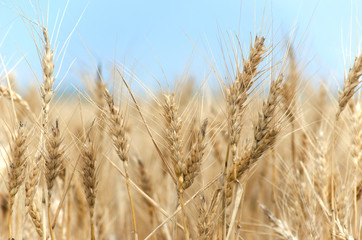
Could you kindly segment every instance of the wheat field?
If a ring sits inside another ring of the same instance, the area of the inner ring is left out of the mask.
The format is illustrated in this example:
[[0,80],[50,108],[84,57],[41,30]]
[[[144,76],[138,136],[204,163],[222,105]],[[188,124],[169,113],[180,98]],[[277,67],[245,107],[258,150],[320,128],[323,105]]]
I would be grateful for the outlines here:
[[[64,94],[56,87],[54,46],[49,35],[53,30],[37,21],[25,19],[30,22],[39,53],[42,71],[41,82],[23,91],[18,91],[16,77],[5,69],[0,77],[0,239],[154,239],[349,239],[362,239],[362,112],[359,91],[362,72],[362,54],[358,53],[346,72],[341,90],[337,91],[324,84],[317,85],[309,82],[292,41],[274,43],[270,34],[259,32],[250,37],[249,48],[242,48],[237,35],[224,42],[229,49],[224,58],[224,66],[210,66],[217,88],[210,87],[209,80],[192,80],[186,75],[168,86],[154,90],[135,80],[125,66],[115,64],[113,76],[106,80],[100,67],[90,70],[84,80],[85,86],[71,94]],[[139,83],[146,91],[141,94],[132,88]]]

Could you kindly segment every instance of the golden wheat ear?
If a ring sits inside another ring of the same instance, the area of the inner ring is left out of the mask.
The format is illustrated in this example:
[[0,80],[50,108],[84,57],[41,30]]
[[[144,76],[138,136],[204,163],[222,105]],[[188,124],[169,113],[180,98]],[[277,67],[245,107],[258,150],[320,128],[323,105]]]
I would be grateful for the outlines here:
[[108,124],[110,128],[110,133],[112,140],[113,146],[117,153],[118,157],[122,162],[125,170],[126,178],[126,182],[128,194],[130,202],[133,222],[134,234],[134,239],[137,240],[138,238],[137,226],[135,213],[133,200],[130,189],[129,180],[129,173],[128,169],[129,163],[129,146],[128,141],[126,135],[126,121],[119,108],[115,107],[114,100],[107,89],[104,87],[104,96],[106,101],[108,105]]
[[55,122],[55,127],[54,125],[51,129],[51,134],[48,138],[46,142],[46,149],[47,153],[45,159],[45,167],[46,169],[45,176],[48,189],[48,194],[49,200],[48,204],[50,205],[51,195],[52,195],[51,191],[54,185],[55,179],[59,176],[61,169],[63,159],[64,151],[62,144],[63,141],[60,132],[59,126],[59,122],[57,119]]
[[243,60],[243,64],[242,71],[240,71],[240,67],[237,68],[236,76],[234,81],[229,88],[226,89],[227,117],[228,128],[229,136],[229,145],[232,157],[234,173],[236,176],[236,162],[238,157],[237,152],[242,126],[242,118],[246,108],[245,104],[250,93],[251,88],[257,78],[258,74],[258,67],[264,59],[267,51],[264,43],[266,38],[256,36],[254,42],[250,47],[249,54],[248,58]]
[[241,157],[239,157],[236,163],[235,169],[231,169],[228,174],[226,179],[227,183],[225,192],[227,205],[230,205],[232,200],[233,186],[233,181],[245,174],[245,172],[251,168],[251,166],[255,164],[270,147],[274,145],[277,136],[280,130],[280,119],[276,118],[275,113],[278,101],[280,97],[281,84],[282,84],[284,76],[280,74],[275,81],[271,81],[270,88],[268,97],[263,105],[262,112],[259,116],[258,122],[254,130],[254,140],[252,145],[250,149],[247,149]]
[[338,120],[340,114],[345,108],[350,99],[352,98],[355,93],[356,89],[360,82],[359,79],[361,77],[362,73],[362,55],[361,55],[355,59],[353,66],[349,71],[347,77],[344,81],[342,92],[339,93],[338,101],[339,107],[337,112],[336,117]]
[[191,186],[194,181],[194,180],[199,173],[200,171],[200,167],[204,153],[205,147],[205,142],[204,142],[206,134],[206,130],[208,123],[208,119],[205,119],[201,125],[197,135],[197,137],[196,141],[191,148],[191,150],[189,156],[186,160],[186,172],[184,173],[184,177],[185,179],[182,186],[184,190],[185,190]]
[[15,200],[15,197],[24,181],[25,177],[25,173],[24,172],[26,167],[27,161],[26,151],[27,147],[27,136],[24,132],[24,124],[20,122],[14,136],[11,148],[11,157],[9,162],[8,175],[8,179],[7,186],[9,194],[9,237],[11,240],[12,236],[12,218],[13,208]]
[[89,137],[83,144],[81,149],[81,153],[82,167],[81,173],[83,181],[83,185],[85,194],[89,209],[90,220],[91,230],[91,239],[94,240],[96,239],[95,234],[95,227],[94,218],[96,199],[98,180],[96,161],[97,160],[94,144]]

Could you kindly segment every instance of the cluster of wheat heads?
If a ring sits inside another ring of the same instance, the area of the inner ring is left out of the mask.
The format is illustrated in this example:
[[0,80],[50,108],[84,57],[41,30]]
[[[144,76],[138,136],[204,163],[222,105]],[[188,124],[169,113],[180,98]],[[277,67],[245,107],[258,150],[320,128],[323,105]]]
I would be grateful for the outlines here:
[[121,69],[117,68],[119,84],[123,86],[122,94],[104,81],[99,70],[85,91],[79,93],[79,97],[55,97],[54,56],[47,29],[42,27],[41,65],[44,76],[36,94],[29,91],[20,96],[8,73],[1,76],[0,95],[1,122],[0,135],[1,150],[0,215],[0,239],[223,239],[359,239],[362,227],[361,211],[362,201],[362,111],[359,99],[354,96],[359,87],[362,70],[362,55],[356,57],[344,79],[343,87],[338,96],[333,96],[333,90],[306,86],[302,69],[290,47],[278,66],[270,67],[269,57],[274,49],[268,46],[266,37],[257,36],[251,41],[249,49],[241,49],[243,58],[235,57],[232,70],[224,77],[218,77],[222,87],[220,93],[202,95],[205,89],[195,91],[190,82],[180,81],[175,89],[136,97]]

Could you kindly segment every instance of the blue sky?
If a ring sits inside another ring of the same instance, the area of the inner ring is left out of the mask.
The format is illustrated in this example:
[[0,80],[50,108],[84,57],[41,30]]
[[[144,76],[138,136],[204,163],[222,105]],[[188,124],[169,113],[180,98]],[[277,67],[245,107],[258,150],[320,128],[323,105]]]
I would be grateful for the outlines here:
[[[210,68],[202,56],[209,58],[212,54],[216,59],[221,59],[220,39],[230,33],[238,33],[245,51],[249,47],[250,37],[254,35],[264,21],[264,32],[268,41],[286,39],[293,31],[299,60],[308,67],[306,71],[310,76],[320,76],[332,83],[343,80],[343,73],[345,66],[360,51],[362,26],[357,23],[362,11],[362,4],[355,1],[319,0],[284,0],[274,1],[270,0],[190,1],[142,1],[136,0],[130,1],[72,0],[67,5],[67,1],[49,1],[49,32],[53,31],[55,23],[59,24],[60,17],[67,6],[59,34],[56,51],[58,53],[81,16],[80,21],[72,35],[60,69],[60,60],[57,64],[58,82],[65,77],[64,86],[80,85],[79,75],[85,71],[95,71],[94,61],[103,65],[105,71],[110,71],[114,59],[132,69],[142,81],[152,88],[155,84],[153,76],[164,83],[163,69],[168,80],[172,81],[181,75],[190,65],[190,74],[199,80],[210,75]],[[35,78],[31,69],[41,78],[40,65],[35,46],[23,21],[14,11],[14,4],[21,7],[29,18],[36,20],[36,12],[41,12],[44,16],[47,11],[46,1],[40,1],[42,10],[36,10],[39,1],[12,1],[0,0],[0,44],[0,53],[8,69],[16,66],[15,70],[18,80],[26,85],[33,83]],[[70,72],[65,74],[70,66]]]

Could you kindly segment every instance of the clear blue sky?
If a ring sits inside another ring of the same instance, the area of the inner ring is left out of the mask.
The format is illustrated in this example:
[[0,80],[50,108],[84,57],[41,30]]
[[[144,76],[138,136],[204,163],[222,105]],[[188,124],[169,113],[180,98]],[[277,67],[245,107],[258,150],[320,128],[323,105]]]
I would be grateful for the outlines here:
[[[152,87],[155,83],[151,75],[164,82],[161,66],[170,82],[181,75],[191,61],[190,73],[199,80],[211,71],[202,56],[214,54],[216,59],[220,57],[220,37],[229,33],[240,33],[243,46],[247,49],[250,39],[250,34],[254,35],[261,24],[264,10],[267,38],[282,39],[295,28],[295,41],[300,60],[307,64],[309,73],[318,75],[332,82],[343,80],[344,63],[349,64],[349,59],[356,55],[356,46],[360,53],[362,26],[356,23],[358,17],[362,17],[362,3],[357,1],[339,0],[250,0],[208,1],[204,0],[162,1],[114,0],[110,1],[92,0],[71,0],[68,4],[58,39],[57,54],[85,9],[85,11],[70,41],[59,73],[58,80],[62,79],[72,62],[75,61],[63,84],[79,84],[79,72],[90,70],[95,71],[95,67],[86,48],[87,47],[97,63],[103,63],[105,71],[109,70],[115,58],[120,62],[133,69],[143,82]],[[30,18],[35,19],[37,1],[20,1],[0,0],[0,15],[0,53],[9,70],[20,60],[15,70],[19,81],[29,85],[35,78],[26,61],[28,62],[41,79],[39,60],[32,40],[21,18],[6,6],[14,7],[14,3],[22,8]],[[52,32],[58,15],[62,15],[68,1],[50,1],[49,10],[49,27]],[[40,1],[42,5],[42,12],[45,16],[46,8],[45,1]],[[57,71],[60,66],[60,60],[57,65]],[[28,2],[33,2],[33,6]]]

